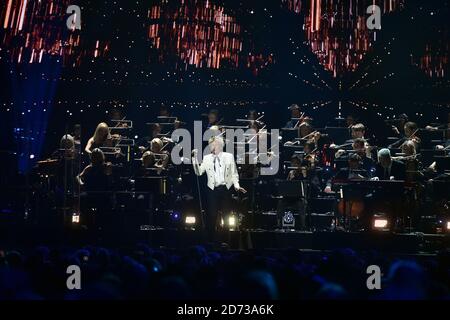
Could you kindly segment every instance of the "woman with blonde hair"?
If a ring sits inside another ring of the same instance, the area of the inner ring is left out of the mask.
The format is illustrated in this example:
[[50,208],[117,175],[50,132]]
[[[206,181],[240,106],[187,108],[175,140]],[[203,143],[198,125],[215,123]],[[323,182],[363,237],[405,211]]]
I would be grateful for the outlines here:
[[111,141],[112,137],[108,126],[106,123],[103,122],[97,125],[94,135],[89,139],[85,148],[85,152],[89,154],[91,154],[94,149],[101,147],[110,147],[111,145]]

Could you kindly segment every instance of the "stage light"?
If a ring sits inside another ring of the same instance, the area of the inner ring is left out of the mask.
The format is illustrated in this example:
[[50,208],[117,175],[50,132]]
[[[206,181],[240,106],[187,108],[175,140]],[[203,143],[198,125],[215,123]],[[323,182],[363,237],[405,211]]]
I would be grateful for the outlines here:
[[236,225],[236,217],[234,215],[230,215],[228,218],[228,226],[231,227],[235,227]]
[[282,218],[282,227],[285,228],[294,228],[295,226],[295,218],[292,212],[288,211],[286,212],[285,212]]
[[185,223],[188,225],[194,225],[196,222],[196,217],[194,216],[189,216],[189,215],[185,217]]
[[388,220],[386,219],[375,219],[374,222],[374,228],[382,228],[382,229],[386,228],[388,224]]
[[373,219],[372,226],[374,230],[380,230],[385,231],[389,230],[389,221],[385,216],[384,214],[376,214],[378,215],[374,215]]
[[447,221],[446,224],[446,230],[449,231],[450,231],[450,221]]
[[80,222],[80,215],[76,213],[73,213],[72,218],[72,223],[76,224]]
[[176,221],[180,220],[181,214],[181,213],[177,211],[174,211],[170,213],[170,217],[172,221]]

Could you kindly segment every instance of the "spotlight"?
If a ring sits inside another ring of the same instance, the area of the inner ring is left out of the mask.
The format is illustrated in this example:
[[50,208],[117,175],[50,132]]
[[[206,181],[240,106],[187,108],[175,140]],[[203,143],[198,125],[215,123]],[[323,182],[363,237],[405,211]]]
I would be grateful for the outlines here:
[[385,231],[389,230],[389,222],[387,218],[382,215],[375,215],[373,219],[373,229],[378,230],[383,230]]
[[188,225],[194,225],[196,222],[196,217],[194,216],[187,215],[185,218],[185,223]]
[[72,218],[72,223],[76,224],[80,222],[80,215],[76,213],[73,213]]
[[234,215],[230,215],[228,218],[228,226],[231,227],[235,227],[236,225],[236,217]]
[[388,223],[387,219],[375,219],[374,222],[374,228],[386,228],[388,224]]
[[170,217],[172,221],[179,221],[181,216],[181,213],[177,211],[174,211],[170,213]]
[[236,214],[232,213],[230,213],[226,218],[222,218],[220,219],[220,223],[221,227],[226,227],[230,230],[232,230],[236,229],[238,224],[238,220]]

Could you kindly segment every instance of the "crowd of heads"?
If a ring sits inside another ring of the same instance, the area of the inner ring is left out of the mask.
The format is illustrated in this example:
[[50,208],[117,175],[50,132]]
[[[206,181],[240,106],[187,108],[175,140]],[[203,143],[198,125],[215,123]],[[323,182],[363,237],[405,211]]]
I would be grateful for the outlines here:
[[[33,249],[0,251],[0,299],[66,299],[70,300],[87,299],[269,299],[440,299],[449,299],[450,277],[450,252],[443,252],[435,256],[401,257],[370,252],[358,253],[349,249],[342,249],[329,252],[303,252],[293,249],[262,251],[253,250],[241,251],[222,250],[218,251],[209,250],[202,246],[194,246],[181,250],[155,249],[143,244],[139,244],[126,248],[108,249],[101,247],[88,246],[81,249],[37,247]],[[369,290],[367,286],[367,268],[371,265],[379,266],[383,274],[380,290]],[[81,266],[81,290],[68,290],[66,283],[68,275],[66,271],[69,265]]]

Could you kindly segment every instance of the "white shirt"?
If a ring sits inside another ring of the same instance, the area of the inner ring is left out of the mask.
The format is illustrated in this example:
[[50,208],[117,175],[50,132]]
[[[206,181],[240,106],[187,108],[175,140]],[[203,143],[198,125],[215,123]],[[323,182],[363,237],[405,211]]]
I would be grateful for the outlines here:
[[214,167],[214,186],[217,187],[223,185],[225,185],[225,168],[223,158],[222,156],[222,152],[217,155],[213,155]]

